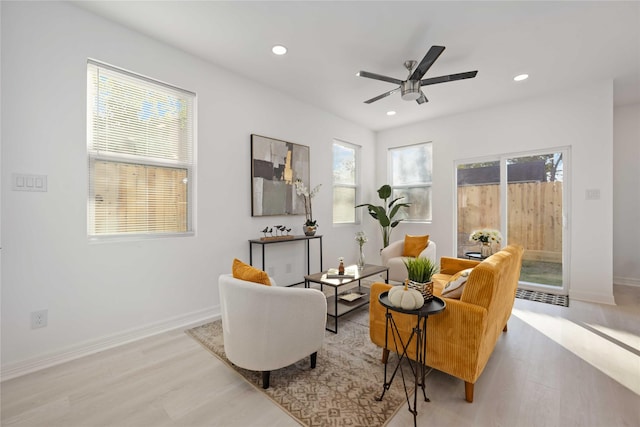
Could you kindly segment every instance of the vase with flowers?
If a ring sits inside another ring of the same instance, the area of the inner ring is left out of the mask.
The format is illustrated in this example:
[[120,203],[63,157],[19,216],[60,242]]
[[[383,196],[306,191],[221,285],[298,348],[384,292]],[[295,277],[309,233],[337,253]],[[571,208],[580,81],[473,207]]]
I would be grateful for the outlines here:
[[368,239],[366,235],[363,231],[360,231],[355,234],[355,240],[358,242],[359,246],[359,254],[357,264],[359,270],[363,269],[365,265],[365,258],[363,250],[363,246],[368,240]]
[[312,199],[319,191],[321,184],[317,185],[313,190],[309,191],[304,183],[300,179],[296,179],[294,183],[297,195],[303,197],[306,221],[303,226],[303,231],[306,236],[314,236],[318,227],[317,220],[313,220],[312,207]]
[[486,258],[492,254],[493,250],[493,244],[498,244],[502,242],[502,236],[499,230],[491,229],[481,229],[479,230],[474,230],[470,235],[469,240],[472,241],[479,242],[481,245],[481,256]]

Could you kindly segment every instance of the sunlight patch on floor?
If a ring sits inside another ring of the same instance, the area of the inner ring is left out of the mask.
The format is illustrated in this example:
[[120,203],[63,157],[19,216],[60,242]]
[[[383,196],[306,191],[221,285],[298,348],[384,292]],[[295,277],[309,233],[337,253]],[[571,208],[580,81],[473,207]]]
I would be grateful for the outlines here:
[[635,393],[640,395],[640,357],[632,352],[567,319],[515,308],[512,313],[517,317],[560,345]]
[[601,325],[589,323],[584,323],[594,329],[617,340],[634,349],[640,352],[640,336],[638,336],[628,332],[609,328]]

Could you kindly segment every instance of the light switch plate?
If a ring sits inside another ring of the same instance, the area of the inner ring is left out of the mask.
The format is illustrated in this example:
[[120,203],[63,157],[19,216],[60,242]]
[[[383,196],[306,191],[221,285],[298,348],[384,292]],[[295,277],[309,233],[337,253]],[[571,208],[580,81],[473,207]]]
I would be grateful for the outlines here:
[[12,190],[16,191],[45,192],[47,192],[47,175],[43,175],[25,174],[14,173],[12,176]]
[[600,198],[600,190],[598,189],[587,189],[585,192],[585,199],[588,200],[599,200]]

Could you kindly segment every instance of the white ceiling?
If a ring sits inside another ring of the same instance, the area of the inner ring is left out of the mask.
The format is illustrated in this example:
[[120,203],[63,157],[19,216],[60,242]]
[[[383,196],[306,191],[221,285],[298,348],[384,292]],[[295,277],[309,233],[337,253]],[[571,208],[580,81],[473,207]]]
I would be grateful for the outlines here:
[[[640,2],[469,2],[331,1],[302,2],[142,1],[79,1],[74,4],[232,71],[371,129],[377,130],[573,88],[591,82],[613,79],[615,105],[622,105],[640,102]],[[431,45],[442,45],[447,48],[424,77],[478,70],[477,78],[424,87],[429,102],[420,106],[414,101],[403,101],[397,93],[369,105],[362,102],[394,88],[393,84],[355,76],[360,69],[405,80],[408,75],[402,64],[407,59],[421,60]],[[290,52],[281,58],[271,54],[271,46],[284,44]],[[516,84],[512,79],[519,73],[529,73],[530,79]],[[385,114],[391,109],[398,114],[390,117]]]

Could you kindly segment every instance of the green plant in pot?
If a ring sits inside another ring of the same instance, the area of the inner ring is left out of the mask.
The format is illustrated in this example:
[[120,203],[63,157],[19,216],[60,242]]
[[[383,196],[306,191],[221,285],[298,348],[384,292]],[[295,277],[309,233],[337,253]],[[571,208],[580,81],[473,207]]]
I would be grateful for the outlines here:
[[430,258],[418,257],[416,258],[404,258],[403,261],[407,269],[408,275],[407,283],[408,287],[419,290],[423,295],[425,302],[431,301],[433,298],[433,285],[432,276],[438,272],[438,266]]
[[384,204],[380,206],[366,203],[364,204],[357,205],[356,208],[366,206],[370,215],[379,222],[381,228],[383,240],[383,248],[388,246],[391,233],[393,228],[395,228],[404,218],[396,218],[396,215],[400,213],[401,209],[409,207],[411,203],[399,203],[397,202],[405,197],[397,197],[387,204],[387,200],[391,197],[392,190],[390,185],[385,184],[377,190],[379,198],[383,200]]

